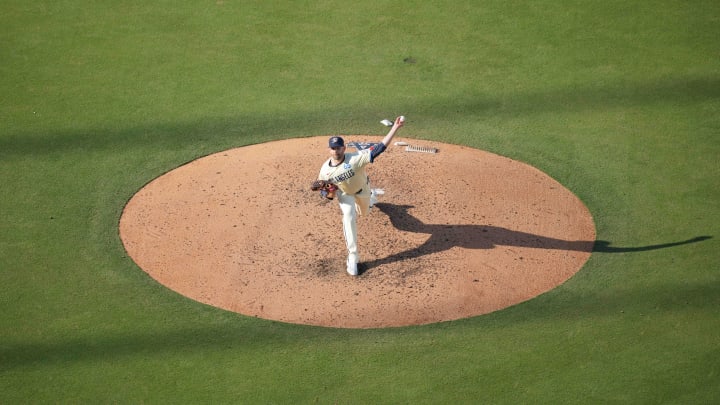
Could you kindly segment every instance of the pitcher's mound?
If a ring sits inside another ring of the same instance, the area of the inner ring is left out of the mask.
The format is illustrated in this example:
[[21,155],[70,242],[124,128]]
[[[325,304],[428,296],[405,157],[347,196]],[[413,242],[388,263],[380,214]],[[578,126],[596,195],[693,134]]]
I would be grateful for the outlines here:
[[[590,256],[596,235],[591,215],[579,199],[555,180],[529,165],[480,150],[433,142],[401,139],[423,150],[437,148],[439,153],[407,152],[404,146],[392,146],[368,168],[373,188],[385,189],[379,203],[368,216],[357,219],[361,259],[360,276],[352,277],[345,272],[346,251],[339,206],[308,190],[327,156],[327,136],[279,141],[228,150],[193,161],[150,182],[129,201],[120,220],[120,236],[130,256],[148,274],[162,284],[194,300],[250,316],[293,323],[350,328],[369,328],[431,323],[485,314],[528,300],[561,284],[578,271]],[[380,142],[380,136],[345,136],[346,141]]]

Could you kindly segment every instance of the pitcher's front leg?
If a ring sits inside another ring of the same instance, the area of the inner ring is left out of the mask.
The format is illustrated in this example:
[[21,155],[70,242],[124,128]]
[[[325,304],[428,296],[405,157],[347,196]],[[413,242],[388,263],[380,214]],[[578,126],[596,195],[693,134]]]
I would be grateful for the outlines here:
[[356,221],[357,217],[356,202],[354,197],[343,193],[338,196],[339,205],[343,214],[343,229],[346,245],[348,251],[347,268],[348,273],[352,275],[357,275],[357,263],[359,262],[359,258],[357,238],[357,228]]

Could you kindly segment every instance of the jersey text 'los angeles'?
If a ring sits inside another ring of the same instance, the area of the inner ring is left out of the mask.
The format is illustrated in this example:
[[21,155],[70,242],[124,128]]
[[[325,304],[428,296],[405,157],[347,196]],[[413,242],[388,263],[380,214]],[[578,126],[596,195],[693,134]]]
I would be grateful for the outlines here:
[[365,166],[371,161],[371,151],[367,149],[354,153],[346,153],[343,162],[336,166],[331,166],[332,160],[328,159],[322,167],[318,178],[336,184],[340,190],[347,194],[354,194],[366,187],[368,180],[365,170]]

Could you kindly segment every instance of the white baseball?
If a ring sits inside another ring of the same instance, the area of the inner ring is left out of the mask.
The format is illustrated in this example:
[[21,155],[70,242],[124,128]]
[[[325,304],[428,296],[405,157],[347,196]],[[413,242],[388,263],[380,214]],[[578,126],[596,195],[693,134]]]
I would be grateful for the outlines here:
[[405,117],[404,116],[400,116],[400,122],[404,122],[405,121]]

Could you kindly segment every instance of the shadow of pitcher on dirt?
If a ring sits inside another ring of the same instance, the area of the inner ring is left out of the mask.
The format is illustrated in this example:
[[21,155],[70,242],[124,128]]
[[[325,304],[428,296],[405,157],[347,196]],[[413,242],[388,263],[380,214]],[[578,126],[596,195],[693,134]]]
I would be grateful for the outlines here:
[[460,247],[468,249],[491,249],[499,245],[545,249],[589,252],[617,253],[645,251],[664,248],[702,241],[711,238],[711,236],[702,236],[683,241],[638,247],[611,247],[611,242],[599,240],[587,241],[570,241],[488,225],[438,224],[426,224],[413,216],[407,211],[412,205],[399,205],[384,203],[377,203],[375,207],[388,216],[393,227],[401,231],[431,235],[424,243],[418,246],[386,257],[363,263],[361,271],[364,272],[381,265],[418,257],[444,251],[454,247]]

